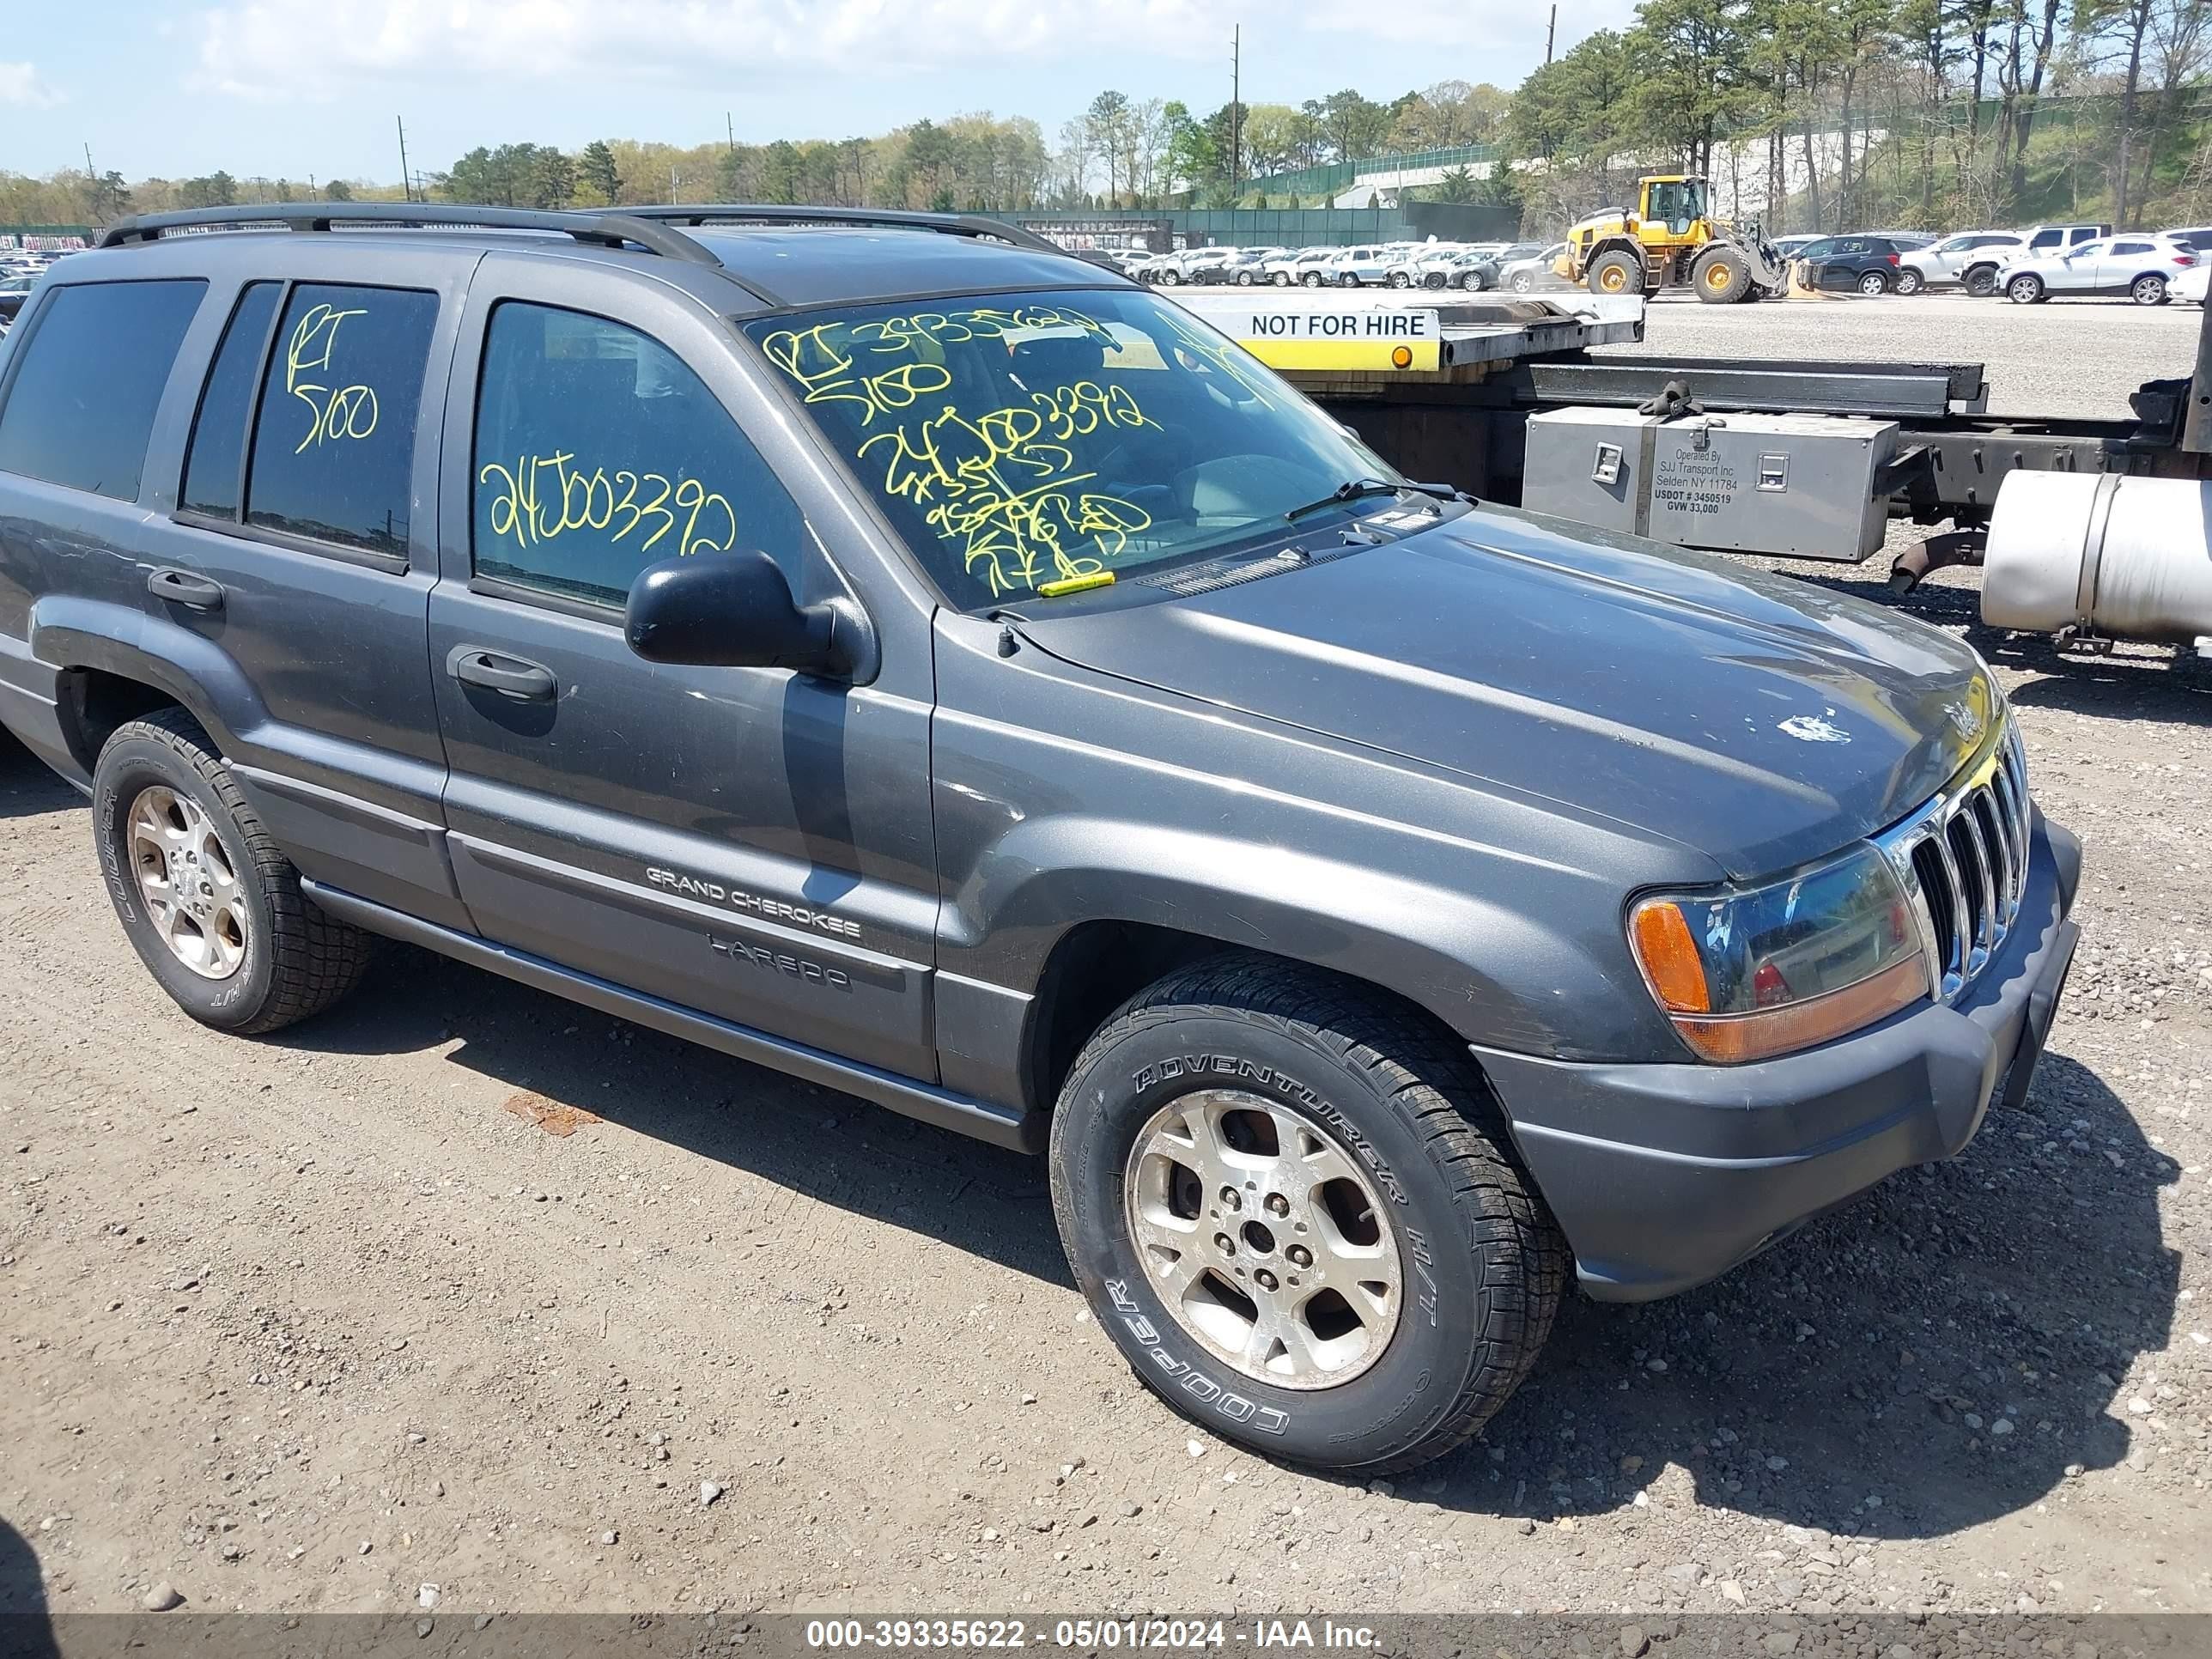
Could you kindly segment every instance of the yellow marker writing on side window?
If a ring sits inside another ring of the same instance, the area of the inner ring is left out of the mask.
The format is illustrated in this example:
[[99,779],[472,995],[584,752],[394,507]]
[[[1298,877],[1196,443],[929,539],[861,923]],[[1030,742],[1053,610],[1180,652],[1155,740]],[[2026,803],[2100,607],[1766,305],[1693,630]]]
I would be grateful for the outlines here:
[[1041,597],[1054,598],[1115,585],[1116,574],[1110,570],[1103,570],[1044,582],[1037,585],[1034,591]]

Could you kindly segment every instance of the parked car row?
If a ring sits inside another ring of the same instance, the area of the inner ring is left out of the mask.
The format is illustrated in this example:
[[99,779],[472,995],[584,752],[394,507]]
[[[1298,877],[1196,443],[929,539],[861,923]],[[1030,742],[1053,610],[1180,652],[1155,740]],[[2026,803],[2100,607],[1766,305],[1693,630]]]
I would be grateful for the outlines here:
[[1561,245],[1494,242],[1473,244],[1427,241],[1297,248],[1210,246],[1161,255],[1138,249],[1111,253],[1115,264],[1139,281],[1162,287],[1192,285],[1414,288],[1473,292],[1507,286],[1525,293],[1538,286]]

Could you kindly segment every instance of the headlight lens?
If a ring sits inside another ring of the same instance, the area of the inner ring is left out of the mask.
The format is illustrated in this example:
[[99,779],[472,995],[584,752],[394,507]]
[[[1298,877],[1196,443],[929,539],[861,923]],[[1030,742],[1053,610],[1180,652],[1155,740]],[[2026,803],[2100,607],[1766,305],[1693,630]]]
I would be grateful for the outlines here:
[[1921,939],[1896,878],[1877,849],[1867,846],[1827,865],[1753,889],[1647,896],[1632,906],[1628,938],[1650,990],[1689,1046],[1704,1059],[1723,1064],[1753,1060],[1802,1048],[1855,1030],[1930,994]]

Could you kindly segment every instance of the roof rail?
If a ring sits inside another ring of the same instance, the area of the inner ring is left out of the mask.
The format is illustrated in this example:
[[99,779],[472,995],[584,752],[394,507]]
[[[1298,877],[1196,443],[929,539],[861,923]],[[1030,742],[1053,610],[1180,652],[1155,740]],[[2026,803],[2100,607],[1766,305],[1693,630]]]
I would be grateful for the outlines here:
[[277,226],[295,232],[328,232],[339,224],[386,225],[409,228],[534,230],[563,234],[580,241],[612,248],[632,245],[653,253],[696,264],[719,266],[720,262],[709,249],[676,229],[623,213],[592,211],[574,212],[497,207],[351,202],[228,206],[137,216],[117,222],[100,232],[96,246],[111,247],[156,242],[167,232],[228,227]]
[[699,227],[713,224],[811,224],[892,228],[933,231],[958,236],[996,239],[1030,251],[1068,255],[1070,251],[1020,226],[981,214],[951,214],[896,210],[810,205],[719,204],[639,206],[620,210],[622,216],[644,221]]

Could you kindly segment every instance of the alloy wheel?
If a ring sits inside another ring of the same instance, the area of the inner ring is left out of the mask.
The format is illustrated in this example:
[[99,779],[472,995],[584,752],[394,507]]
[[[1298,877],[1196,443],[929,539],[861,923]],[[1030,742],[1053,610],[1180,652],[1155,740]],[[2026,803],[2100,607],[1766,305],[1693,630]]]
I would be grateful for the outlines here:
[[1209,1089],[1179,1097],[1156,1113],[1135,1138],[1123,1179],[1131,1238],[1152,1286],[1177,1324],[1195,1340],[1248,1377],[1285,1389],[1315,1389],[1339,1385],[1363,1373],[1381,1357],[1396,1328],[1404,1290],[1401,1249],[1378,1194],[1356,1156],[1321,1127],[1255,1092]]
[[232,976],[243,963],[250,934],[245,892],[210,817],[195,799],[159,784],[142,790],[133,801],[127,817],[130,854],[140,895],[157,933],[178,960],[203,977],[219,981]]

